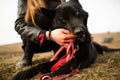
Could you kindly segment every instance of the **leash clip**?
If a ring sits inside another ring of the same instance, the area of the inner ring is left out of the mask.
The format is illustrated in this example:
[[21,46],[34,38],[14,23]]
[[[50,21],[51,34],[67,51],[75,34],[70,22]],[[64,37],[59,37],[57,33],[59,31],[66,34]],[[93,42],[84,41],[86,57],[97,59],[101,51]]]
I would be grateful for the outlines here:
[[78,52],[79,49],[79,45],[77,44],[75,48]]

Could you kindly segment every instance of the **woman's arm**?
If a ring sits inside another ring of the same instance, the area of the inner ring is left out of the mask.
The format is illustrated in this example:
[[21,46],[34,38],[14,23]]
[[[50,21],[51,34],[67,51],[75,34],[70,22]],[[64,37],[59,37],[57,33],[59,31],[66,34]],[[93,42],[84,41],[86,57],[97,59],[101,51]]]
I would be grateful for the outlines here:
[[27,0],[18,0],[18,5],[17,18],[15,22],[15,29],[20,36],[21,34],[21,37],[25,38],[23,37],[27,38],[32,41],[36,43],[39,43],[38,36],[40,33],[44,33],[46,31],[42,31],[40,28],[36,28],[33,26],[31,26],[24,22],[26,21],[24,19],[26,11]]
[[74,41],[74,35],[69,32],[69,31],[62,29],[56,29],[51,31],[51,35],[49,36],[49,32],[49,31],[42,30],[41,28],[37,28],[33,26],[31,26],[26,23],[25,23],[24,19],[26,11],[26,8],[27,0],[18,0],[18,11],[17,16],[18,16],[15,22],[15,29],[18,33],[19,35],[20,33],[21,37],[26,38],[36,43],[38,43],[43,44],[41,43],[45,40],[43,39],[49,39],[49,37],[51,38],[51,40],[52,40],[58,44],[62,46],[65,46]]

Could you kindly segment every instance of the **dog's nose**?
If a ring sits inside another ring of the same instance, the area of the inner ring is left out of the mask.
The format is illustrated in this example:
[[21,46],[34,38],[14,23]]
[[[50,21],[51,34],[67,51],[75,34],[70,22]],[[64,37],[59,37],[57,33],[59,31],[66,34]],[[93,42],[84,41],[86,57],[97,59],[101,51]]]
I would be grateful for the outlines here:
[[74,35],[80,36],[84,34],[84,30],[82,29],[75,29],[74,33],[76,34]]
[[77,29],[79,30],[75,30],[76,39],[83,42],[84,40],[85,42],[85,31],[82,29]]

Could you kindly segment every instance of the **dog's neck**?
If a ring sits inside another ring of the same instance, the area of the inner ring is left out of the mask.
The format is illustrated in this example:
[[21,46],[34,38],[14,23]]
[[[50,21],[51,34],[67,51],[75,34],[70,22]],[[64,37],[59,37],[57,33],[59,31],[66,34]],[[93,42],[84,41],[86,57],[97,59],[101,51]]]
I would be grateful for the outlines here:
[[79,41],[75,41],[78,43],[75,44],[77,44],[82,47],[82,46],[86,46],[90,45],[92,41],[91,36],[92,35],[88,32],[86,32],[85,35],[86,36],[85,41],[82,42],[78,40]]

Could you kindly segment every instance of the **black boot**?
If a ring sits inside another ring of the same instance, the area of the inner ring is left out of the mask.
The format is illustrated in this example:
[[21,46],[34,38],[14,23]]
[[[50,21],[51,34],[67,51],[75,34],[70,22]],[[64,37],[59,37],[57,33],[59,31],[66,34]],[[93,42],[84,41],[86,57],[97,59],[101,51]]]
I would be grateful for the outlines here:
[[16,64],[16,69],[23,68],[23,67],[32,65],[32,59],[33,55],[32,51],[29,50],[29,47],[22,46],[22,48],[24,52],[22,59]]
[[23,68],[23,67],[32,65],[32,59],[33,55],[26,56],[25,54],[27,53],[25,53],[22,58],[16,65],[16,69]]

